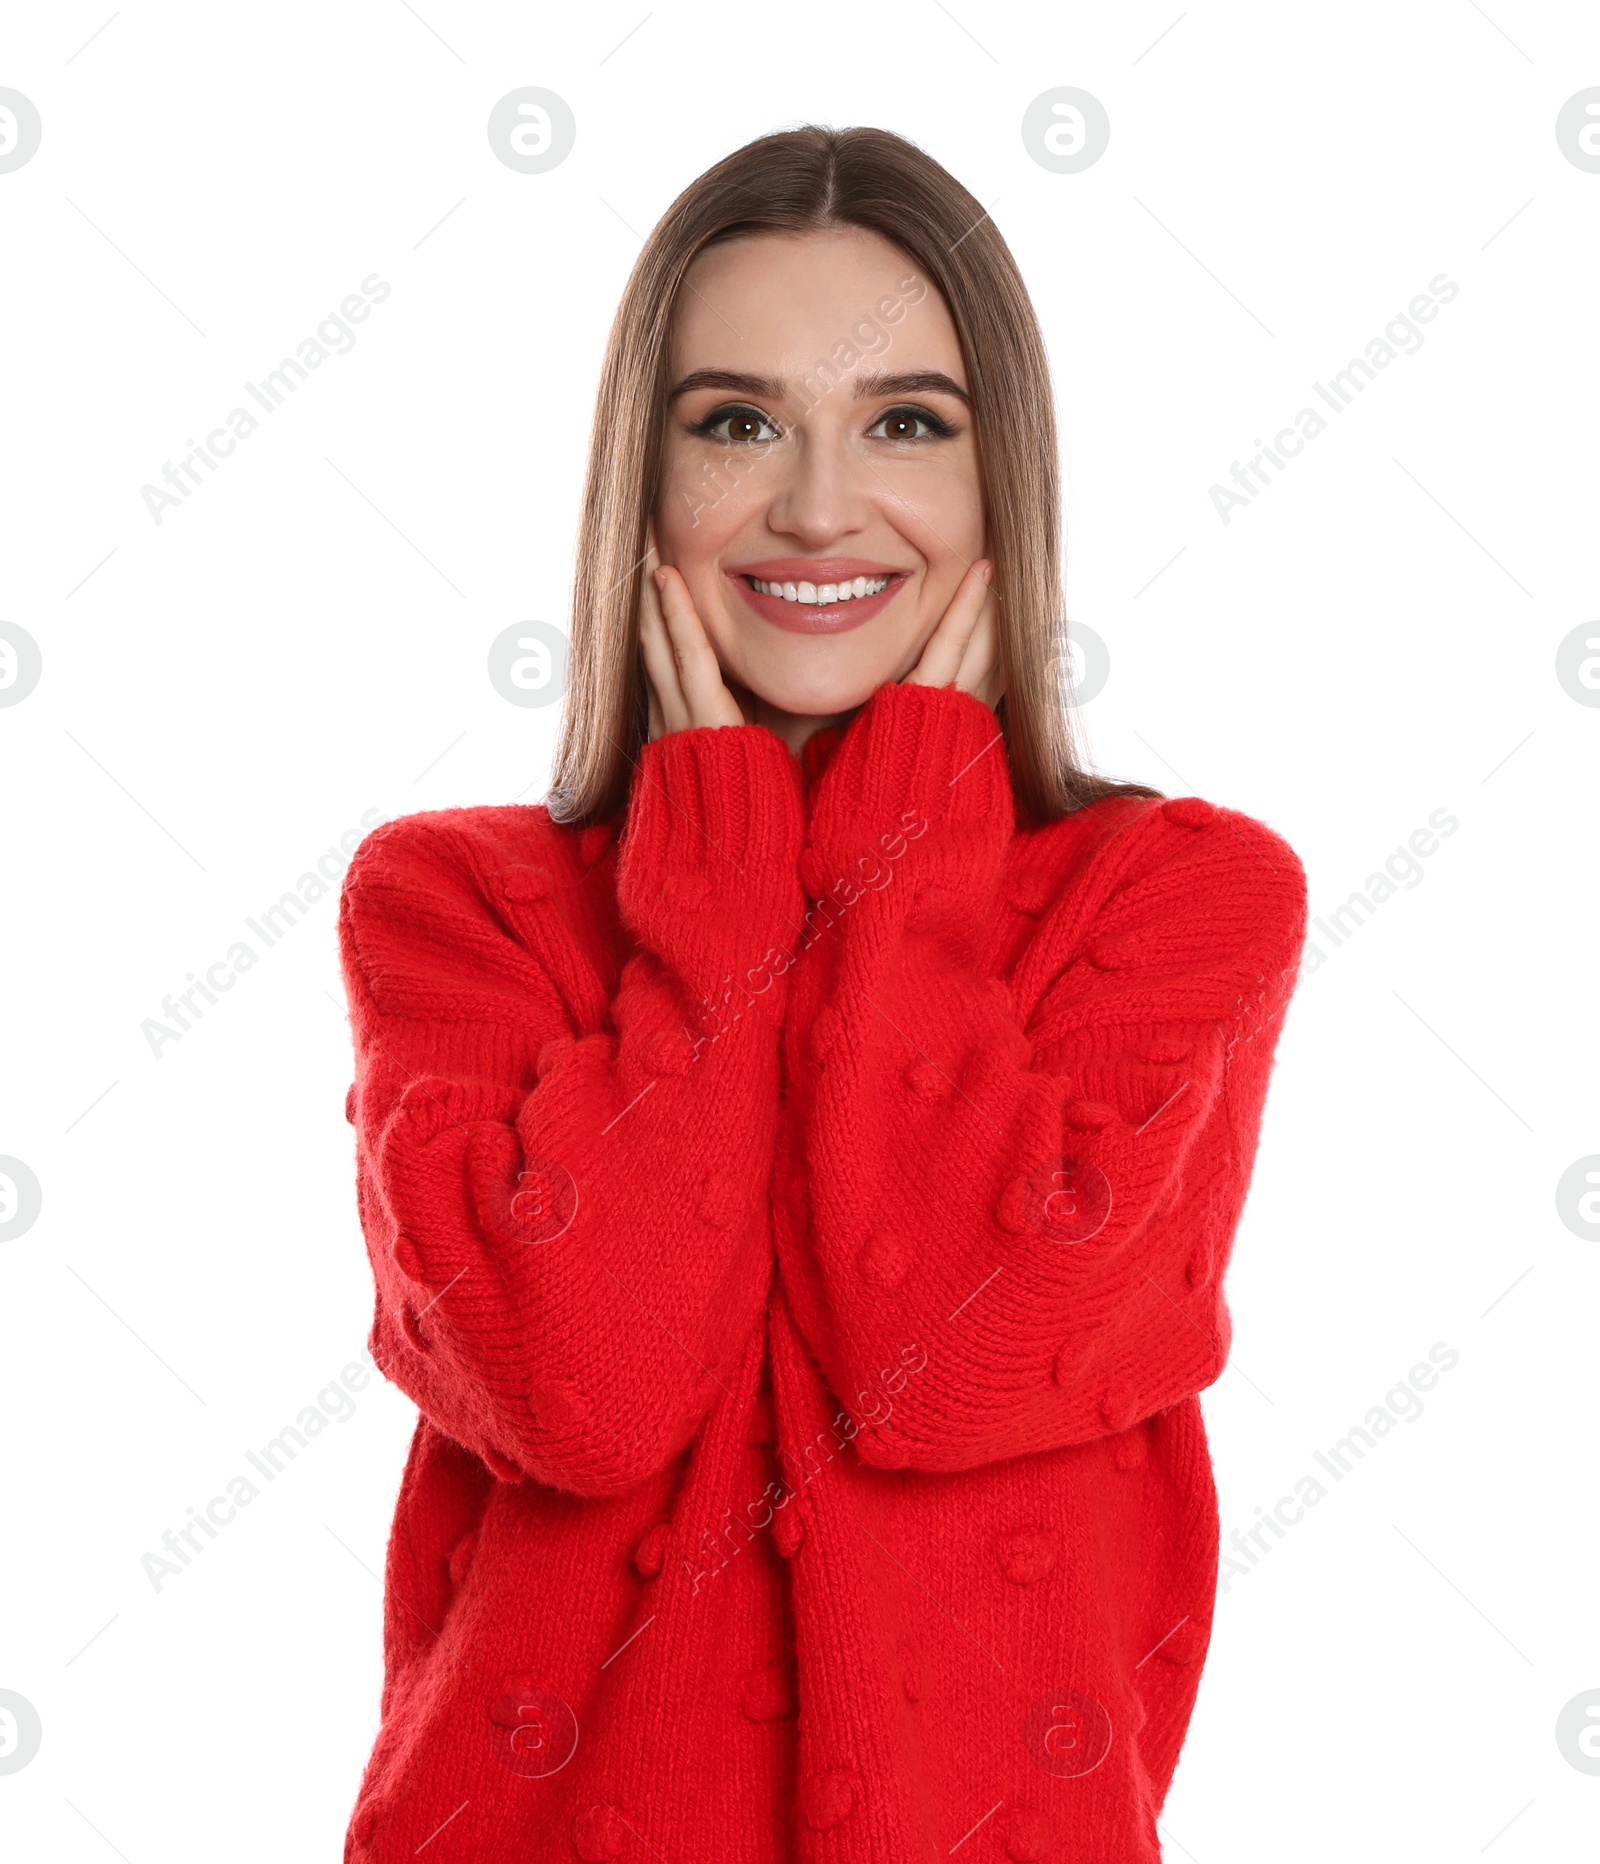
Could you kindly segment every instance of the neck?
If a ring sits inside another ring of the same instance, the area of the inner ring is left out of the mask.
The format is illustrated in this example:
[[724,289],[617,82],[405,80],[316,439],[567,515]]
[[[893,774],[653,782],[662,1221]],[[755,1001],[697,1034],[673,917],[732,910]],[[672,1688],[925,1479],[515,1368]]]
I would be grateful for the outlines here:
[[847,722],[859,708],[853,708],[836,714],[818,715],[788,712],[772,704],[728,679],[728,684],[748,723],[761,724],[785,742],[795,756],[799,757],[806,743],[814,733],[826,727]]

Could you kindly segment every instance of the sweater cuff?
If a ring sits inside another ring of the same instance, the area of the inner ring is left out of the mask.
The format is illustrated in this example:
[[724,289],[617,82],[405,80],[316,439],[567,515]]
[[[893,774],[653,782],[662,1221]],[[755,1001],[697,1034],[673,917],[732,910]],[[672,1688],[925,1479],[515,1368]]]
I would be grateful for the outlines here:
[[808,867],[846,873],[849,863],[888,836],[904,837],[908,863],[922,882],[964,890],[991,884],[1014,831],[1014,802],[1004,738],[994,710],[960,688],[891,682],[878,687],[853,720],[816,786],[808,832]]
[[712,997],[727,975],[760,965],[774,950],[793,953],[805,913],[797,869],[804,828],[799,764],[785,743],[762,725],[693,728],[669,733],[642,746],[631,781],[628,811],[619,849],[617,896],[621,920],[636,939],[678,970],[702,997]]

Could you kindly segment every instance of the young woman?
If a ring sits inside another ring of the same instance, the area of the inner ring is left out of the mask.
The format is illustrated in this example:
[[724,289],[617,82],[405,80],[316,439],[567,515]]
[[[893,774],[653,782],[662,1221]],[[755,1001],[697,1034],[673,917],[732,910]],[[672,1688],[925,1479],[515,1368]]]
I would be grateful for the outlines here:
[[346,1839],[346,1860],[894,1864],[924,1859],[1149,1861],[1211,1632],[1218,1516],[1197,1394],[1223,1371],[1230,1331],[1220,1284],[1252,1167],[1268,1074],[1305,934],[1305,877],[1290,847],[1248,815],[1090,776],[1075,761],[1063,691],[1056,439],[1044,349],[1014,261],[980,204],[924,153],[882,131],[802,129],[753,142],[692,184],[654,230],[625,293],[603,368],[580,539],[568,703],[549,803],[418,813],[375,830],[351,863],[339,928],[355,1036],[359,1203],[378,1293],[371,1350],[420,1411],[388,1550],[382,1723]]

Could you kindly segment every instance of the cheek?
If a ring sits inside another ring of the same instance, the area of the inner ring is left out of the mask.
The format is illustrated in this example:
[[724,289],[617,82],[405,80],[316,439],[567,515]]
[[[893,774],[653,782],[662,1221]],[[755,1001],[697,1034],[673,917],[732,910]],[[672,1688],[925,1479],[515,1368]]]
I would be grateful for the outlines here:
[[722,453],[708,454],[697,449],[670,449],[664,459],[660,494],[656,516],[657,532],[664,558],[689,575],[693,569],[711,562],[759,509],[759,466],[749,458]]
[[985,547],[984,503],[980,479],[974,464],[954,459],[947,464],[929,465],[897,476],[885,473],[898,497],[891,502],[887,515],[927,561],[930,579],[943,583],[948,575],[958,581],[967,566]]

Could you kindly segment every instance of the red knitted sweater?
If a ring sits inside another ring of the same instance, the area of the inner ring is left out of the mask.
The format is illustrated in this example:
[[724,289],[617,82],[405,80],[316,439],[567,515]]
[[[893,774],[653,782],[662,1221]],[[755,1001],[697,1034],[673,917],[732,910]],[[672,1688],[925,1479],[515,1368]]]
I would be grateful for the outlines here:
[[1257,820],[1198,800],[1109,799],[1045,825],[1018,808],[993,712],[958,689],[891,683],[796,756],[763,726],[686,729],[645,745],[617,820],[572,832],[535,805],[445,810],[386,823],[363,842],[346,877],[338,932],[355,1033],[359,1207],[377,1288],[373,1356],[420,1409],[388,1546],[381,1726],[346,1837],[345,1864],[528,1864],[617,1859],[623,1864],[911,1864],[948,1858],[1131,1864],[1160,1857],[1155,1827],[1193,1706],[1214,1607],[1219,1522],[1197,1394],[1221,1374],[1231,1331],[1220,1284],[1252,1167],[1269,1070],[1306,930],[1305,877],[1292,849]]

